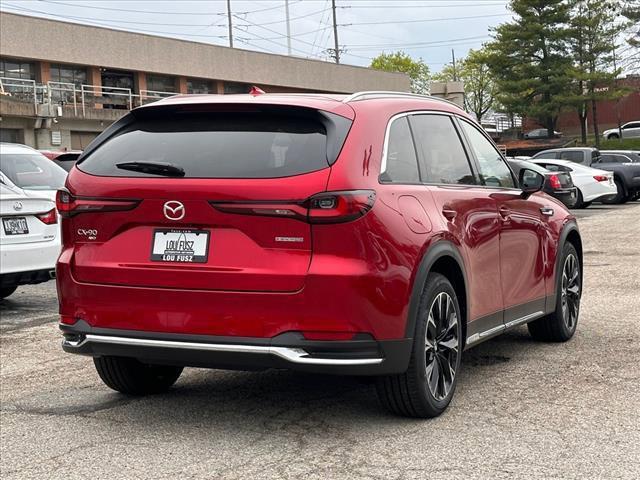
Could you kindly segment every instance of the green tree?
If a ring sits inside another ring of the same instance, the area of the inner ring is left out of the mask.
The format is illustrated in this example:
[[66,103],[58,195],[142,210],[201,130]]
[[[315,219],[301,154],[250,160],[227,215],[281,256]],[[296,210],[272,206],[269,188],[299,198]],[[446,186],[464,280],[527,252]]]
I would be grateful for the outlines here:
[[389,54],[383,53],[372,60],[370,67],[375,69],[392,72],[398,72],[407,74],[410,78],[411,88],[412,92],[416,93],[425,94],[429,92],[430,74],[429,69],[425,62],[421,59],[415,60],[410,56],[401,51]]
[[572,0],[572,13],[570,21],[571,41],[571,49],[574,59],[573,74],[576,80],[574,90],[575,94],[569,101],[577,106],[581,126],[582,140],[586,144],[586,127],[587,103],[591,105],[596,146],[600,143],[600,133],[597,106],[597,102],[601,100],[609,100],[618,98],[625,92],[617,86],[615,79],[621,71],[615,68],[615,42],[625,25],[616,21],[619,13],[619,2],[615,0]]
[[623,50],[624,52],[623,64],[626,70],[636,73],[640,72],[640,1],[636,0],[627,0],[622,5],[621,12],[622,16],[626,18],[628,22],[629,29],[627,33],[626,40],[628,47]]
[[487,62],[496,82],[497,99],[504,107],[506,111],[533,118],[546,127],[550,136],[553,135],[558,115],[568,100],[567,96],[571,89],[570,70],[573,62],[567,53],[567,43],[570,32],[568,28],[570,5],[564,0],[511,0],[509,7],[514,13],[513,21],[502,24],[495,29],[494,40],[487,45]]
[[482,49],[478,50],[470,50],[467,57],[462,59],[456,63],[455,70],[452,64],[448,64],[438,73],[432,76],[432,80],[442,82],[446,82],[458,80],[464,83],[465,98],[464,100],[465,110],[474,114],[479,122],[495,104],[495,83],[487,62],[487,52]]

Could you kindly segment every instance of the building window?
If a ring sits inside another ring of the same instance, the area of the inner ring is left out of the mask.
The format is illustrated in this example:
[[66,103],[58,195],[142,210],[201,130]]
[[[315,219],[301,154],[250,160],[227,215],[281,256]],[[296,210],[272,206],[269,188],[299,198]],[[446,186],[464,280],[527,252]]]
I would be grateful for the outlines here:
[[251,89],[251,85],[245,83],[233,82],[224,82],[224,94],[240,94],[249,93]]
[[16,60],[0,59],[0,77],[29,80],[35,80],[35,71],[34,64],[32,63]]
[[156,75],[149,75],[149,73],[146,77],[147,83],[147,90],[161,92],[176,92],[176,81],[175,77],[170,76]]
[[212,82],[208,80],[198,79],[187,79],[187,94],[207,94],[212,93]]
[[78,87],[83,84],[87,84],[87,72],[86,68],[76,65],[51,64],[50,69],[50,79],[52,82],[56,82],[73,84]]

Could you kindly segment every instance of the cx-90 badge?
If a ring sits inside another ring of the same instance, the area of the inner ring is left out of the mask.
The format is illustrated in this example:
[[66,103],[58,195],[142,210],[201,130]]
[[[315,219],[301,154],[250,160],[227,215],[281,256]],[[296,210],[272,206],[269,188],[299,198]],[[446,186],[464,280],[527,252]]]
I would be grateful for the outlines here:
[[176,221],[184,218],[185,214],[185,210],[184,206],[181,202],[177,201],[169,201],[164,204],[163,209],[164,214],[167,219]]

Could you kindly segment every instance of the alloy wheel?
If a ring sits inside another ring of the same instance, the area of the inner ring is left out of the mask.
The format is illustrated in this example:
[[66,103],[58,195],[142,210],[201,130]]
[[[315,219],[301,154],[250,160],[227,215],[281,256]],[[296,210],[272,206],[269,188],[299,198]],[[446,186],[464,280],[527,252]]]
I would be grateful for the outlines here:
[[562,315],[566,326],[570,331],[575,327],[578,318],[580,299],[580,282],[579,265],[577,259],[573,254],[569,254],[565,260],[562,273],[561,297]]
[[427,326],[425,334],[425,349],[426,375],[428,387],[433,397],[439,401],[445,399],[453,387],[458,361],[459,331],[457,314],[453,300],[447,292],[440,292],[430,306]]

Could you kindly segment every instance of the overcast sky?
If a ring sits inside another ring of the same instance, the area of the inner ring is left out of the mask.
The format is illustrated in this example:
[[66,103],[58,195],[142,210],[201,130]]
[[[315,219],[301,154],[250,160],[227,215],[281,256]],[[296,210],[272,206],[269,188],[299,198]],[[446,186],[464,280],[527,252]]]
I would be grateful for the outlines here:
[[[342,52],[342,63],[368,66],[372,57],[383,51],[388,52],[402,50],[416,58],[422,58],[435,73],[451,60],[453,47],[457,58],[464,57],[470,48],[477,48],[489,39],[490,29],[511,18],[504,0],[336,0],[339,43]],[[5,11],[173,37],[221,45],[229,45],[226,8],[226,0],[0,0],[0,7]],[[287,54],[285,0],[231,0],[234,47],[273,53]],[[293,55],[328,60],[327,48],[333,48],[333,36],[331,0],[289,0],[289,7]]]

